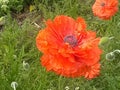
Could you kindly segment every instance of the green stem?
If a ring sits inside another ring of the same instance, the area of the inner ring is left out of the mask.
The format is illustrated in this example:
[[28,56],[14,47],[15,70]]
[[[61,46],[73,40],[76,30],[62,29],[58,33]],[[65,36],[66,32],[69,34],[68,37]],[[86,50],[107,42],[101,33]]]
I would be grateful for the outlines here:
[[58,90],[61,90],[61,80],[62,76],[59,76],[58,86]]

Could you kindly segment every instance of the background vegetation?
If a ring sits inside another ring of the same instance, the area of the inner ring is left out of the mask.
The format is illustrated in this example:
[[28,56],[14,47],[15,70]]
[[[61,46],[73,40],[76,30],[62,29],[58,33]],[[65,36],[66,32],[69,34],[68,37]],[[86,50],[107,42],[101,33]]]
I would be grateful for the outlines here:
[[[14,81],[18,83],[18,85],[17,90],[120,90],[120,57],[120,53],[115,53],[115,59],[113,60],[107,60],[106,58],[106,54],[120,48],[120,12],[117,13],[111,20],[107,21],[100,20],[97,18],[93,16],[91,8],[94,2],[94,0],[0,0],[0,18],[0,72],[0,90],[13,90],[10,83]],[[42,67],[39,60],[41,55],[42,55],[37,49],[35,44],[35,40],[36,36],[40,29],[45,27],[44,21],[48,19],[48,18],[53,19],[56,15],[60,15],[62,14],[67,15],[72,17],[75,18],[79,16],[82,16],[86,21],[89,29],[96,31],[98,36],[103,37],[113,37],[107,41],[107,43],[100,45],[101,49],[103,49],[103,53],[101,57],[101,72],[100,76],[92,80],[87,80],[83,78],[67,78],[60,76],[58,76],[52,72],[46,72],[45,68]],[[120,8],[120,3],[119,5],[119,10]]]

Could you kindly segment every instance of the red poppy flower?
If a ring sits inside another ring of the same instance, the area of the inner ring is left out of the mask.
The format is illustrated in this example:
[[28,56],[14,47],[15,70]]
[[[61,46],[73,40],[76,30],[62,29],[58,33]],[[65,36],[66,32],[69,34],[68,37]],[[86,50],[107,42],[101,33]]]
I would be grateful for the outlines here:
[[92,10],[95,16],[97,16],[102,19],[107,20],[111,18],[118,10],[118,0],[96,0],[92,8]]
[[96,65],[86,67],[86,72],[84,76],[85,76],[85,78],[91,79],[97,76],[98,74],[99,76],[100,70],[100,64],[98,63],[94,64]]
[[[101,51],[98,46],[98,44],[100,40],[100,38],[96,38],[96,33],[92,31],[89,30],[88,32],[86,29],[86,24],[84,20],[80,17],[75,20],[70,17],[62,15],[61,16],[57,16],[53,21],[49,20],[46,23],[46,27],[44,30],[40,30],[36,38],[36,44],[38,49],[43,52],[43,56],[41,58],[41,62],[44,67],[49,71],[53,71],[57,73],[58,74],[68,77],[75,77],[84,76],[87,78],[93,78],[95,77],[100,73],[96,70],[100,69],[94,65],[99,62],[100,58]],[[91,72],[95,71],[94,72],[94,73]],[[92,68],[93,67],[95,68]]]

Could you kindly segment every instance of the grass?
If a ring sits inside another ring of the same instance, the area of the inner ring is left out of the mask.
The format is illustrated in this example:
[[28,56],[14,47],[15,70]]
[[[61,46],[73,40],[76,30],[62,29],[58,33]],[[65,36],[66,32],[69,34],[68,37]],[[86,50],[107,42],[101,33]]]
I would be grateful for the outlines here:
[[[37,12],[41,12],[41,17],[45,19],[51,18],[51,19],[60,14],[68,15],[74,18],[80,16],[84,17],[87,23],[88,27],[88,29],[91,29],[97,32],[97,35],[102,37],[104,36],[111,37],[115,37],[107,42],[109,43],[99,46],[103,49],[103,53],[101,57],[101,73],[99,77],[92,80],[87,80],[83,78],[67,78],[60,76],[59,76],[52,72],[46,72],[45,68],[41,66],[40,61],[40,57],[42,54],[37,49],[35,44],[35,40],[36,36],[39,31],[33,24],[31,24],[30,18],[25,19],[22,23],[22,26],[18,25],[17,21],[9,16],[7,16],[5,25],[4,26],[3,30],[0,31],[0,90],[13,90],[13,88],[11,88],[11,82],[16,81],[18,84],[17,90],[65,90],[66,85],[67,86],[71,89],[68,90],[75,90],[76,87],[78,87],[82,90],[120,90],[120,62],[119,57],[120,59],[120,54],[115,53],[115,60],[111,61],[107,61],[105,57],[106,54],[114,50],[119,49],[120,49],[120,17],[120,12],[117,13],[111,20],[107,21],[100,20],[93,16],[91,9],[93,2],[94,1],[90,0],[86,3],[86,0],[63,0],[65,1],[59,0],[52,0],[53,2],[43,0],[43,2],[38,4],[37,7],[39,11]],[[29,63],[30,67],[26,71],[23,67],[23,60],[27,63]],[[41,26],[45,27],[44,26],[44,23],[42,21]],[[36,5],[38,1],[36,0],[35,6]]]

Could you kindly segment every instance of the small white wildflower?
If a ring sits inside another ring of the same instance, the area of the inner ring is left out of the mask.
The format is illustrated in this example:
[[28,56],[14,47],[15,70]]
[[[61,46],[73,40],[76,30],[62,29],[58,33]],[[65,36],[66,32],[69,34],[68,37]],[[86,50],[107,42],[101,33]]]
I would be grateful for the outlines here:
[[9,2],[9,0],[0,0],[0,4],[8,4]]
[[1,16],[3,17],[0,17],[0,25],[4,25],[5,23],[5,16]]
[[30,66],[29,64],[24,61],[23,62],[23,69],[25,70],[29,70]]
[[6,5],[2,5],[1,8],[2,10],[7,11],[8,6]]
[[75,90],[79,90],[80,88],[79,87],[75,87]]
[[16,59],[18,57],[15,55],[13,55],[13,58]]
[[0,18],[0,22],[4,20],[6,18],[3,16],[1,17]]
[[113,52],[109,52],[111,53],[107,53],[106,56],[106,60],[110,60],[111,61],[115,59],[115,56]]
[[11,84],[11,87],[14,89],[12,90],[16,90],[16,87],[18,87],[18,83],[13,81]]
[[69,90],[70,89],[67,85],[65,88],[65,90]]

